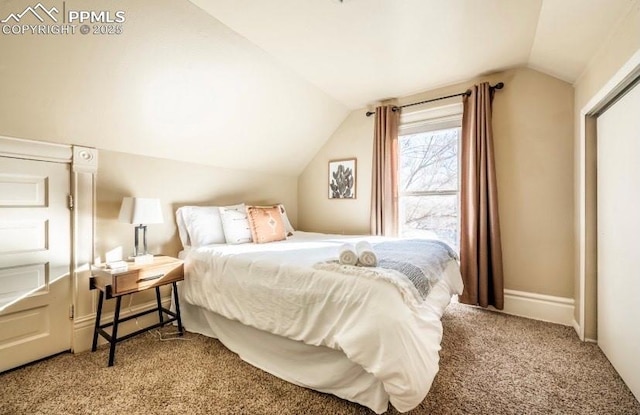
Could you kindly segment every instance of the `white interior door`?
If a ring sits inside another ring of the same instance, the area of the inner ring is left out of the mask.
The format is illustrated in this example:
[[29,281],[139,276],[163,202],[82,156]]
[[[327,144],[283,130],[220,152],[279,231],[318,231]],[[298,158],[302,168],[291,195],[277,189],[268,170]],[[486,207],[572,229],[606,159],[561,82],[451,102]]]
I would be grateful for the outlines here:
[[597,118],[598,150],[597,183],[598,285],[598,344],[635,396],[640,399],[640,229],[640,86],[636,86]]
[[70,212],[67,199],[70,187],[70,164],[0,157],[0,372],[70,349],[71,335],[71,321],[69,317],[69,308],[71,303],[70,262],[71,243]]

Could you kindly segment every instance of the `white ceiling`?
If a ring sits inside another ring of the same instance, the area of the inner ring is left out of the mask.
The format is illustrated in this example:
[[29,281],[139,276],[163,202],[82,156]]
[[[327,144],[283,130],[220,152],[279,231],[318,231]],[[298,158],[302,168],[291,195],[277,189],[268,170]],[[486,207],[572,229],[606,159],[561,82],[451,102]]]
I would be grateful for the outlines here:
[[[298,175],[332,135],[350,111],[391,97],[401,97],[508,68],[527,65],[573,83],[617,23],[639,0],[344,0],[181,0],[137,0],[126,4],[126,29],[121,36],[106,37],[36,36],[0,36],[0,89],[6,99],[0,99],[0,134],[93,146],[97,148],[238,169]],[[0,2],[0,18],[21,9],[13,2]],[[94,0],[108,9],[113,0]]]
[[[137,0],[126,3],[127,20],[122,34],[117,36],[0,36],[0,135],[28,138],[90,146],[102,149],[243,170],[298,175],[349,113],[348,108],[285,66],[263,50],[186,0]],[[0,18],[24,10],[12,3],[0,1]],[[114,7],[112,0],[95,0],[100,8]],[[37,24],[35,17],[28,24]]]
[[483,74],[517,66],[528,66],[572,83],[576,80],[615,25],[632,7],[634,0],[344,0],[190,0],[214,17],[305,79],[350,108],[359,108],[385,98],[398,97],[473,78]]

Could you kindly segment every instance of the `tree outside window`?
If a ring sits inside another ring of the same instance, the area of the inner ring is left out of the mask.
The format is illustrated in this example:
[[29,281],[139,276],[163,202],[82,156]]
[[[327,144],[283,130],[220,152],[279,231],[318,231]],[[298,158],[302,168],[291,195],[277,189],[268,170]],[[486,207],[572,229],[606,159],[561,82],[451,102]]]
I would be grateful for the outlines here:
[[430,237],[440,239],[447,243],[455,250],[459,251],[459,153],[460,127],[454,127],[399,136],[399,205],[400,234],[405,237]]

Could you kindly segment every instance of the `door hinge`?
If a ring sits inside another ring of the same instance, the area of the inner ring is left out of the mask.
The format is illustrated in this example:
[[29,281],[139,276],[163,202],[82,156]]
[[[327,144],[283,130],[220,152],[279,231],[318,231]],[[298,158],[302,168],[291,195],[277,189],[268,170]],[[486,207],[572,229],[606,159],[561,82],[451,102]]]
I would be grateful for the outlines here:
[[69,319],[73,319],[74,317],[74,306],[73,304],[69,306]]
[[68,208],[71,210],[73,210],[74,206],[74,202],[73,195],[69,194],[68,197]]

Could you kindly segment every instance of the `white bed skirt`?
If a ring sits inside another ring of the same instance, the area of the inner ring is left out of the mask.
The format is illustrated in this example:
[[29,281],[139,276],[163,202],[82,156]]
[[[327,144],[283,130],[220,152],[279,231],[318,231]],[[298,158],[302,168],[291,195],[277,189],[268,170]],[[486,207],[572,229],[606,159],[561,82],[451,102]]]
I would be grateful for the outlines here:
[[[186,302],[179,291],[182,322],[187,331],[218,339],[230,350],[236,353],[246,362],[267,372],[296,385],[335,395],[339,397],[365,406],[378,413],[383,413],[388,409],[389,397],[381,382],[357,364],[349,360],[343,352],[322,346],[310,345],[266,332],[226,318],[218,314]],[[458,265],[447,267],[442,280],[438,282],[426,300],[442,315],[451,298],[451,293],[460,290],[461,280]]]
[[188,331],[219,339],[227,348],[236,353],[246,362],[291,383],[319,391],[333,394],[344,399],[358,403],[373,409],[377,414],[387,411],[389,397],[383,388],[382,383],[368,373],[360,366],[350,361],[342,352],[321,346],[308,345],[244,325],[197,306],[181,301],[181,315],[183,324]]

